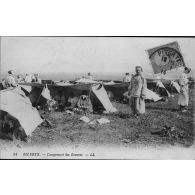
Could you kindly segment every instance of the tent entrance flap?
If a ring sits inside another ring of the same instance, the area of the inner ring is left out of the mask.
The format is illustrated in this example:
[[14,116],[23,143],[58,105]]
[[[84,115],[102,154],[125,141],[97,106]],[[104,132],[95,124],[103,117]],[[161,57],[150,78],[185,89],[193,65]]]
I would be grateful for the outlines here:
[[98,85],[94,85],[91,87],[90,98],[91,96],[91,101],[93,106],[93,110],[102,109],[108,112],[115,112],[118,110],[114,107],[113,107],[112,103],[110,101],[106,91],[103,86],[104,85],[99,84]]

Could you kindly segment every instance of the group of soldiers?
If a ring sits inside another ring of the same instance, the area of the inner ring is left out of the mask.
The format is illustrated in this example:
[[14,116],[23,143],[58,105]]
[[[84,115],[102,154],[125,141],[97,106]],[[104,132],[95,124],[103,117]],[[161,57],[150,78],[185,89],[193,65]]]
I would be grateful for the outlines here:
[[32,74],[34,75],[26,74],[25,77],[23,77],[20,75],[18,75],[15,79],[15,77],[12,70],[11,70],[7,72],[9,73],[8,74],[6,78],[4,79],[2,79],[2,84],[4,89],[6,89],[12,87],[16,87],[18,83],[30,83],[34,82],[38,83],[42,83],[42,81],[39,76],[38,74]]
[[[123,80],[123,82],[130,82],[130,84],[128,88],[128,95],[131,109],[132,113],[136,116],[138,116],[144,113],[145,113],[145,102],[146,94],[147,84],[146,80],[143,75],[143,70],[141,66],[136,66],[135,69],[135,75],[131,75],[131,77],[129,73],[126,73],[126,75]],[[189,74],[191,70],[190,68],[186,67],[184,67],[184,71],[183,72],[180,76],[178,82],[178,83],[180,87],[179,96],[178,102],[179,108],[182,112],[186,112],[188,107],[189,101],[189,82],[187,74]]]
[[[128,88],[128,94],[130,105],[132,112],[135,116],[139,116],[141,114],[145,113],[145,103],[147,84],[146,80],[143,75],[143,70],[141,66],[136,66],[135,69],[135,74],[133,75],[128,74],[130,73],[126,73],[125,78],[124,76],[123,82],[130,82],[130,84]],[[192,70],[184,66],[184,72],[181,74],[179,79],[180,91],[178,103],[182,112],[186,112],[187,110],[189,99],[189,92],[188,79],[187,74]],[[16,80],[13,74],[13,71],[9,70],[11,71],[8,71],[8,76],[2,82],[2,84],[5,89],[11,87],[16,87],[17,83],[21,83],[24,82],[29,83],[33,82],[40,83],[42,82],[38,74],[31,75],[27,74],[26,74],[25,78],[23,78],[19,75],[18,75]],[[88,73],[87,78],[91,80],[93,80],[91,73]]]

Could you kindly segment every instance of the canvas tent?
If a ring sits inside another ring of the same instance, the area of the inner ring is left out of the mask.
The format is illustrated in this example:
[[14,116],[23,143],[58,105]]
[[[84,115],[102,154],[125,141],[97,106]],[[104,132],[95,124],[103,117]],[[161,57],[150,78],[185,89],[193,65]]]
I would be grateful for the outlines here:
[[30,93],[29,93],[28,97],[30,100],[33,106],[34,106],[38,105],[36,104],[43,101],[43,96],[42,98],[41,94],[43,90],[43,88],[34,87]]
[[[52,100],[51,93],[50,95],[50,90],[48,89],[47,84],[45,85],[42,86],[44,87],[33,87],[33,88],[27,96],[28,96],[33,106],[35,106],[39,103],[46,103],[46,100]],[[25,93],[26,95],[26,91],[25,88],[28,87],[30,86],[28,86],[22,85],[21,88]]]
[[122,83],[116,83],[107,85],[106,86],[104,82],[104,87],[109,95],[110,96],[115,98],[116,99],[121,99],[123,98],[123,94],[127,91],[129,86],[129,82],[126,82]]
[[24,85],[20,85],[22,90],[24,90],[29,93],[31,92],[32,88],[31,86]]
[[44,87],[41,94],[44,98],[48,100],[52,100],[51,96],[50,91],[47,86],[47,83],[45,87],[44,85]]
[[18,85],[20,86],[22,91],[24,92],[26,96],[28,96],[32,90],[32,87],[30,86],[22,85]]
[[180,87],[178,83],[174,81],[171,81],[171,85],[175,90],[175,92],[180,93]]
[[169,92],[165,87],[162,82],[162,80],[161,82],[160,80],[156,82],[157,89],[157,93],[161,96],[170,97],[170,93]]
[[97,83],[99,82],[89,79],[85,78],[81,78],[81,79],[76,80],[76,83],[91,83],[92,84]]
[[104,85],[110,85],[117,84],[113,81],[108,81],[110,82],[104,82]]
[[69,86],[74,85],[68,82],[60,81],[58,82],[59,81],[55,82],[56,85],[61,86]]
[[[151,90],[147,89],[146,90],[146,100],[154,101],[154,102],[158,101],[162,99],[162,97],[161,97],[157,94]],[[128,91],[123,94],[125,98],[126,97],[129,98],[128,93]]]
[[17,88],[13,89],[8,89],[0,91],[1,103],[0,111],[1,110],[6,112],[12,116],[12,117],[16,118],[25,131],[26,134],[29,135],[34,131],[36,127],[42,123],[42,120],[38,112],[35,108],[33,108],[31,103],[28,97],[26,97],[22,90],[18,89],[20,88]]
[[151,100],[155,102],[160,100],[163,98],[159,96],[159,95],[152,91],[148,89],[146,89],[146,100]]
[[104,90],[104,86],[100,84],[96,85],[94,85],[91,87],[90,96],[91,101],[93,108],[94,112],[95,111],[100,109],[100,107],[107,112],[111,112],[112,113],[117,111],[117,109],[113,107],[113,106],[109,99],[105,89]]
[[[73,94],[78,97],[84,93],[84,92],[86,93],[90,91],[90,88],[92,84],[88,83],[89,84],[73,84],[66,86],[54,85],[48,84],[47,87],[50,92],[51,98],[57,101],[61,99],[59,98],[62,96],[64,96],[66,100],[67,101],[71,93],[75,93]],[[40,102],[44,102],[45,99],[41,94],[45,85],[43,84],[32,83],[28,84],[25,83],[20,85],[25,86],[32,86],[33,89],[32,90],[28,96],[30,99],[33,105],[35,105]]]

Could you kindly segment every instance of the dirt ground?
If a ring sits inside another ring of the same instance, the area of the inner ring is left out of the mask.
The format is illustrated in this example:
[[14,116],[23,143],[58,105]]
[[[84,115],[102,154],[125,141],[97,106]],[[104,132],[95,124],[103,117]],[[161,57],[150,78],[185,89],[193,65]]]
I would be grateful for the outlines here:
[[[52,127],[40,126],[33,132],[31,141],[30,143],[20,142],[17,140],[12,141],[4,140],[0,140],[0,147],[9,147],[18,145],[18,143],[23,146],[42,146],[51,147],[55,145],[68,146],[74,145],[78,147],[91,145],[96,146],[103,146],[107,145],[112,146],[120,146],[131,147],[136,145],[143,146],[173,146],[171,145],[186,147],[192,146],[194,142],[194,90],[190,89],[190,102],[188,111],[185,113],[179,112],[177,103],[178,99],[178,94],[174,94],[174,97],[170,97],[167,102],[146,103],[146,113],[143,115],[137,118],[131,115],[129,105],[115,102],[112,102],[115,107],[119,110],[119,114],[100,115],[98,114],[86,113],[86,115],[90,120],[94,119],[98,119],[102,117],[110,120],[110,123],[101,125],[100,124],[90,125],[79,120],[84,115],[74,113],[74,115],[67,114],[66,112],[45,112],[41,111],[41,115],[47,119],[52,123]],[[164,128],[170,128],[174,129],[174,135],[157,135],[151,134],[151,131],[161,130]]]

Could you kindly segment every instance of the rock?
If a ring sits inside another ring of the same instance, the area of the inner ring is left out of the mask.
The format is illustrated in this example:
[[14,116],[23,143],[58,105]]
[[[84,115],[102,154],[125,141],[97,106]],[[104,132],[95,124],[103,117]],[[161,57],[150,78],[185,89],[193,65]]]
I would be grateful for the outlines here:
[[110,123],[110,120],[109,120],[105,118],[99,118],[101,119],[97,119],[97,122],[100,124],[105,124]]
[[90,121],[90,119],[88,117],[84,116],[82,117],[78,120],[85,122],[85,123],[89,123]]

